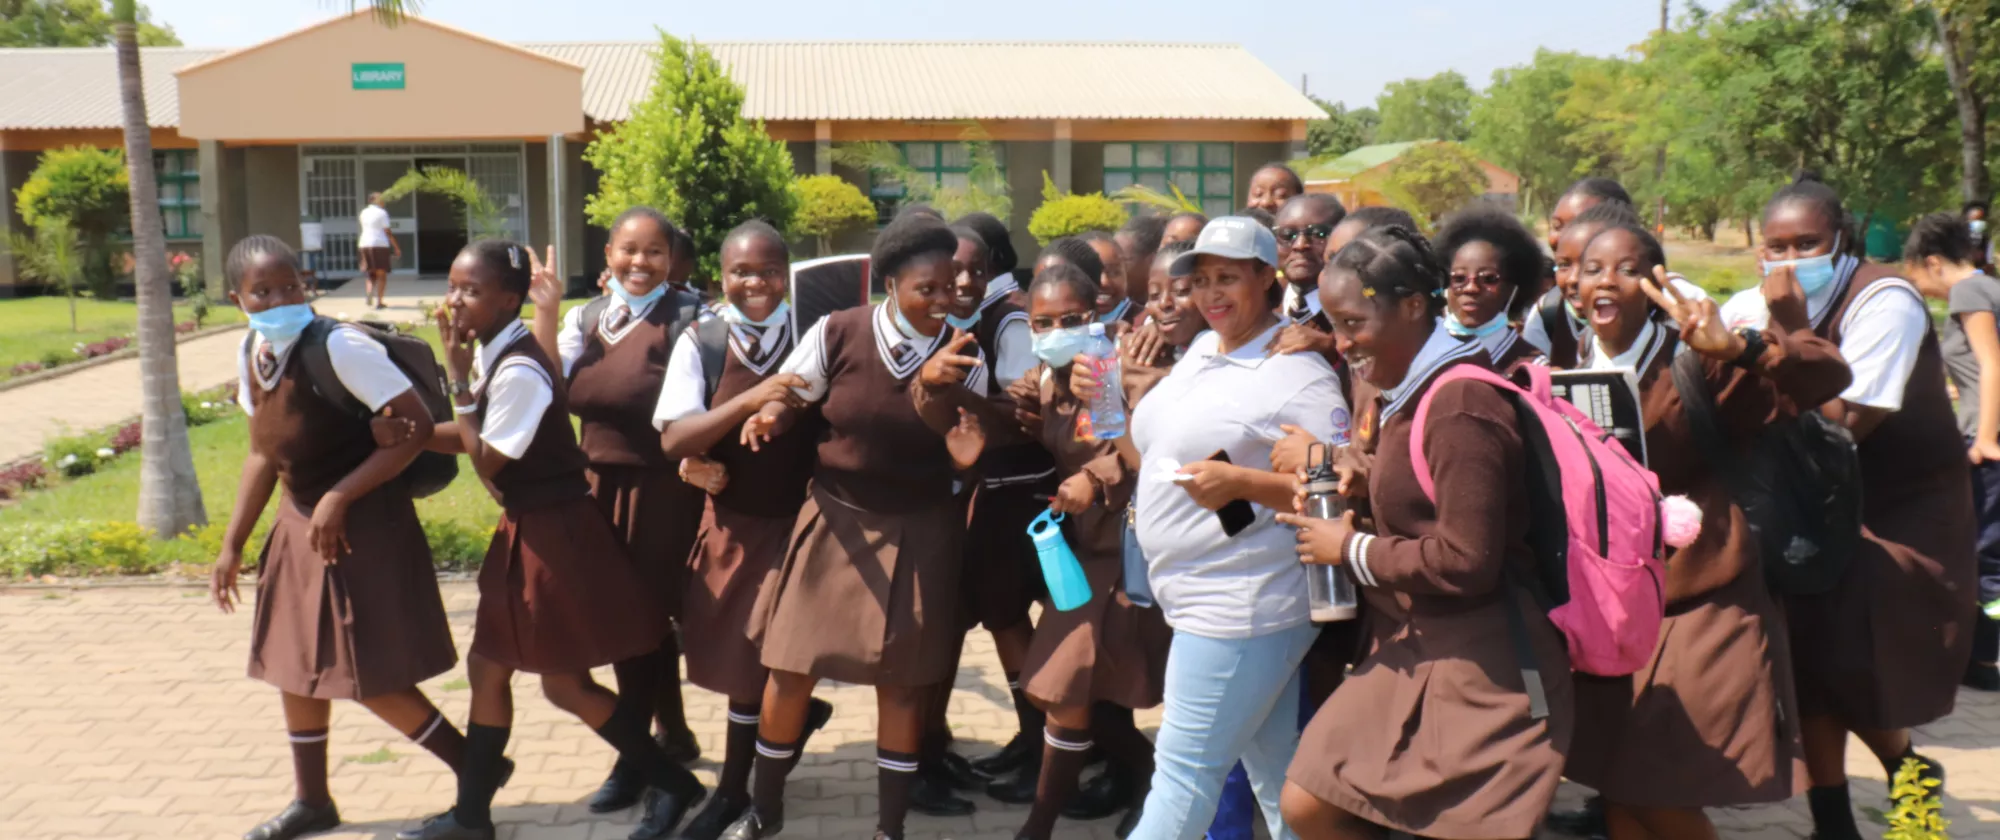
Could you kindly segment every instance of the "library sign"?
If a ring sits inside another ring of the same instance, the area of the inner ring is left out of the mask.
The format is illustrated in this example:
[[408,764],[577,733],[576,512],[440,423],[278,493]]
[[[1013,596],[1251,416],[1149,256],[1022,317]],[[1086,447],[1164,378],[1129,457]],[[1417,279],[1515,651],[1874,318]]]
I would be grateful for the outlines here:
[[405,64],[400,63],[352,63],[351,77],[353,90],[405,90]]

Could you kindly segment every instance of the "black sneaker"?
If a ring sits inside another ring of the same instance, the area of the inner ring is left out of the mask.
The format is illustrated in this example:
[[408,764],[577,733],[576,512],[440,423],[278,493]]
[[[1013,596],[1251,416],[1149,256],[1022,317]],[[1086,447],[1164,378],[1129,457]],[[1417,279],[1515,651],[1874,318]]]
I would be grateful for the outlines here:
[[492,824],[480,829],[461,825],[453,812],[448,811],[428,819],[417,828],[399,831],[396,836],[397,840],[495,840],[496,830]]
[[639,803],[646,789],[645,783],[641,773],[627,762],[621,759],[616,761],[609,775],[587,802],[587,808],[591,814],[605,814],[625,810]]
[[1001,780],[1016,771],[1042,749],[1042,740],[1039,733],[1032,734],[1022,732],[1013,737],[1002,749],[995,753],[969,762],[972,770],[989,780]]
[[720,840],[758,840],[776,835],[782,831],[783,825],[782,815],[766,819],[754,807],[747,811],[724,832]]
[[252,829],[244,835],[244,840],[292,840],[309,834],[328,831],[338,826],[341,822],[337,807],[330,801],[322,806],[314,806],[295,800],[276,816]]

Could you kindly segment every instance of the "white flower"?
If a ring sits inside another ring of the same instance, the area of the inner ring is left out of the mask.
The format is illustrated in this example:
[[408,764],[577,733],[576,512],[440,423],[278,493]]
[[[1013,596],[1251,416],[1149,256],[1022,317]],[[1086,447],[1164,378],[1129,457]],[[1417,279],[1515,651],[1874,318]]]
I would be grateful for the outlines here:
[[207,410],[212,409],[214,405],[211,401],[204,401],[199,404],[200,408]]
[[108,459],[116,456],[116,452],[112,449],[107,447],[98,449],[95,454],[99,459]]
[[74,465],[78,460],[75,454],[72,453],[64,456],[56,465],[60,468],[67,468]]

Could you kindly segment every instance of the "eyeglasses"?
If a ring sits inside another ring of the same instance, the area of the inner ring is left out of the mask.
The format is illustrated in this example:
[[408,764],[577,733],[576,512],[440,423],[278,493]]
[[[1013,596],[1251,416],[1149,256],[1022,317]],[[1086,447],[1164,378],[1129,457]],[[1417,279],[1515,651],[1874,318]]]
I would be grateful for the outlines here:
[[1031,332],[1044,332],[1055,329],[1071,329],[1086,326],[1094,320],[1094,314],[1072,314],[1056,319],[1045,317],[1034,318],[1030,320]]
[[1487,287],[1498,287],[1503,282],[1498,274],[1483,274],[1471,275],[1454,273],[1449,276],[1449,286],[1454,287],[1473,285]]
[[1331,226],[1323,224],[1312,224],[1302,228],[1282,227],[1275,227],[1271,230],[1277,239],[1286,244],[1293,244],[1301,236],[1309,237],[1312,241],[1323,242],[1327,240],[1332,230]]

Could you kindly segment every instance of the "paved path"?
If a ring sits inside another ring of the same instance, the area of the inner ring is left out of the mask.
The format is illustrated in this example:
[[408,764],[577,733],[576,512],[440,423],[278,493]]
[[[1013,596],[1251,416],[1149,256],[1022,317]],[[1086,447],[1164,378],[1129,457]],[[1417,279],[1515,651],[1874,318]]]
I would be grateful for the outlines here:
[[[223,616],[208,605],[202,590],[153,587],[0,592],[0,838],[113,840],[117,838],[231,838],[280,809],[290,796],[290,766],[274,692],[243,676],[250,615]],[[635,818],[631,813],[595,820],[581,806],[613,759],[610,750],[574,720],[553,709],[526,679],[517,682],[518,719],[510,751],[520,768],[497,802],[503,840],[623,840]],[[450,803],[454,783],[443,767],[354,704],[336,704],[331,755],[336,761],[331,785],[349,825],[328,838],[386,840],[399,828]],[[786,840],[870,837],[876,800],[872,742],[872,692],[845,686],[825,690],[839,710],[828,730],[815,739],[790,788]],[[1952,789],[1947,808],[1954,838],[2000,838],[2000,696],[1965,693],[1956,716],[1924,729],[1919,746],[1948,765]],[[963,753],[981,755],[1012,734],[1014,723],[988,636],[974,633],[951,709]],[[911,816],[910,840],[1009,839],[1026,812],[981,798],[977,816],[949,820]],[[1725,837],[1796,840],[1810,831],[1802,801],[1785,805],[1717,813]],[[714,694],[688,689],[689,718],[710,756],[696,770],[712,782],[724,721],[724,702]],[[446,604],[461,648],[468,643],[476,593],[469,583],[446,584]],[[455,722],[464,720],[468,701],[461,668],[424,686]],[[1874,804],[1883,796],[1882,772],[1858,745],[1851,752],[1857,804]],[[1110,823],[1061,822],[1057,836],[1066,840],[1110,840]],[[1151,731],[1158,714],[1141,713],[1139,725]],[[1878,837],[1882,829],[1863,820],[1864,834]]]
[[[0,448],[0,465],[40,452],[47,437],[90,431],[136,418],[141,411],[140,366],[137,357],[106,364],[0,393]],[[236,378],[235,357],[243,332],[231,330],[183,342],[177,348],[182,390],[195,391],[218,386]],[[399,280],[391,282],[390,308],[374,314],[386,319],[413,321],[419,317],[419,301],[440,302],[444,291],[444,281]],[[316,309],[326,315],[361,317],[362,283],[350,282],[316,302]]]

